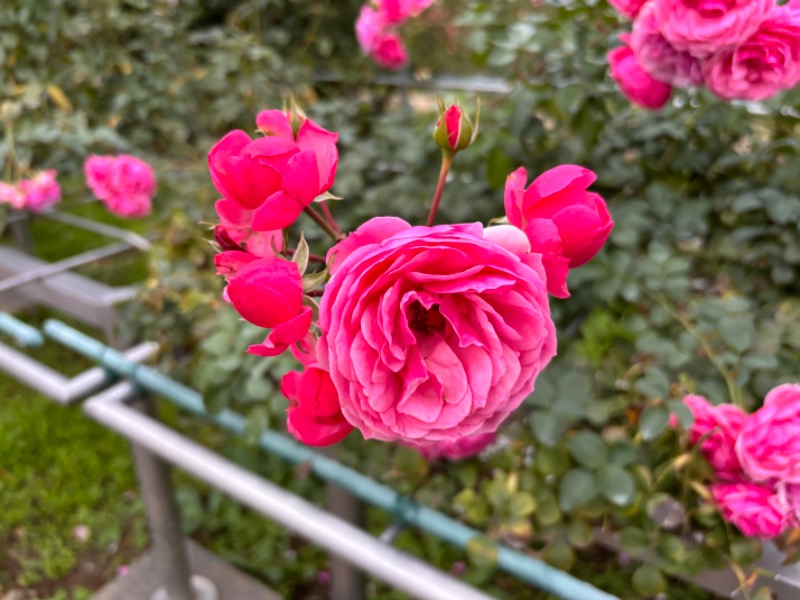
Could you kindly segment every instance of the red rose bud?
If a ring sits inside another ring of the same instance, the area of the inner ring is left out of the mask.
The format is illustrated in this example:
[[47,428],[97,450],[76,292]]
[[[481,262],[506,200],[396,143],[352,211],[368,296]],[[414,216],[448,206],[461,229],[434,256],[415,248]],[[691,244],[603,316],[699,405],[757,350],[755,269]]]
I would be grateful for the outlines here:
[[437,144],[444,152],[452,155],[470,146],[477,136],[480,107],[479,103],[474,126],[458,102],[446,109],[442,99],[437,99],[439,107],[440,116],[435,125],[433,137]]

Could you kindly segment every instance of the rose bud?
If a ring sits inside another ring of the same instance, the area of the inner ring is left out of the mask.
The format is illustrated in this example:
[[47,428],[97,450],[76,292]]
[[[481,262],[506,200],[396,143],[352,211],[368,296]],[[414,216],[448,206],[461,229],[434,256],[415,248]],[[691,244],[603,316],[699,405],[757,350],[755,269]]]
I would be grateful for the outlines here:
[[440,116],[435,125],[433,136],[438,146],[447,154],[452,155],[470,146],[477,136],[480,108],[479,104],[474,126],[458,102],[446,109],[442,99],[437,99],[439,107]]

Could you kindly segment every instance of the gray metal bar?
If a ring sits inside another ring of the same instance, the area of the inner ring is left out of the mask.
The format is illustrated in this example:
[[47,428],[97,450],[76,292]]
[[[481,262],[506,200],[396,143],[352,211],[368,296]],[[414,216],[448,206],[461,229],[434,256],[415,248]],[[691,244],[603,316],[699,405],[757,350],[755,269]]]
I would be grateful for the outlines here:
[[461,76],[457,75],[442,75],[419,81],[408,74],[385,74],[377,75],[369,80],[360,80],[354,81],[332,72],[318,72],[313,75],[313,81],[332,83],[345,83],[353,85],[391,86],[401,88],[447,90],[475,93],[486,93],[507,94],[514,90],[513,84],[505,79],[488,75]]
[[[346,559],[335,554],[330,559],[331,585],[330,600],[364,600],[366,596],[366,587],[367,581],[362,571]],[[328,482],[326,487],[327,501],[327,506],[332,514],[355,526],[364,527],[364,514],[365,508],[363,503],[337,485]]]
[[40,216],[48,219],[67,224],[89,231],[126,242],[137,249],[144,251],[150,250],[151,244],[147,239],[133,232],[114,226],[59,211],[50,211],[39,214]]
[[25,219],[15,220],[9,220],[8,226],[12,234],[19,249],[28,254],[33,254],[34,250],[33,240],[31,234],[29,222]]
[[127,242],[121,242],[100,248],[87,251],[60,261],[45,265],[37,269],[12,276],[0,281],[0,294],[23,286],[78,267],[131,250],[133,246]]
[[174,431],[122,404],[122,400],[134,394],[134,390],[130,383],[122,383],[84,403],[84,410],[92,418],[189,473],[219,489],[260,513],[293,530],[315,543],[339,555],[399,589],[421,600],[489,600],[491,597],[429,565],[390,546],[385,545],[375,538],[299,497],[263,479],[180,435]]
[[[94,367],[70,379],[60,373],[4,344],[0,343],[0,369],[18,380],[62,405],[70,405],[107,385],[113,381],[114,375],[102,367]],[[130,359],[136,362],[142,362],[154,356],[159,346],[153,342],[147,342],[127,350],[124,354]]]

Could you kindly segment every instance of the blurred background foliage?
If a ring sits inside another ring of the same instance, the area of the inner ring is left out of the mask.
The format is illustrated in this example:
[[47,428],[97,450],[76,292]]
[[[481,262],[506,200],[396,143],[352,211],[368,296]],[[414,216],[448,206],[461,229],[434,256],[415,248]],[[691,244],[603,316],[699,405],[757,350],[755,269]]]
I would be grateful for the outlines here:
[[[359,53],[352,30],[361,0],[5,0],[0,6],[0,99],[3,122],[12,124],[18,155],[27,165],[60,169],[68,203],[83,198],[81,165],[88,153],[131,152],[152,161],[158,172],[157,217],[147,223],[156,239],[139,304],[132,306],[124,327],[131,338],[155,339],[163,345],[165,368],[204,392],[210,409],[233,406],[248,415],[253,437],[263,427],[282,429],[286,402],[277,390],[281,374],[294,366],[288,356],[266,361],[243,352],[264,333],[242,322],[222,301],[208,241],[216,196],[205,169],[205,155],[215,140],[233,127],[253,132],[256,111],[278,106],[291,92],[318,123],[340,133],[340,166],[333,192],[345,199],[332,206],[339,223],[351,229],[375,214],[393,214],[421,224],[438,175],[438,151],[429,137],[435,116],[434,92],[474,107],[472,86],[501,81],[506,91],[481,94],[481,133],[475,145],[458,156],[444,198],[440,221],[484,220],[501,215],[504,178],[522,164],[531,177],[560,163],[577,163],[594,170],[617,226],[602,254],[570,276],[571,299],[552,301],[559,332],[559,356],[538,382],[536,392],[502,430],[500,442],[487,455],[455,465],[429,465],[410,450],[349,438],[338,453],[343,461],[487,532],[487,539],[473,549],[468,578],[503,598],[538,597],[492,571],[490,545],[500,539],[586,577],[623,597],[651,597],[665,588],[664,575],[691,573],[730,562],[745,565],[757,557],[761,546],[734,533],[703,500],[709,472],[668,421],[672,413],[685,424],[690,418],[678,400],[689,391],[704,394],[714,403],[735,401],[753,410],[772,386],[797,379],[800,354],[800,151],[800,93],[785,93],[771,102],[723,104],[702,90],[677,91],[666,109],[655,114],[630,106],[608,78],[605,57],[624,25],[616,13],[601,0],[441,0],[405,29],[413,64],[399,73],[381,72]],[[314,589],[315,568],[295,569],[292,589],[285,570],[271,574],[251,562],[250,569],[284,590]],[[453,553],[421,535],[404,534],[400,544],[445,567],[452,565]],[[631,566],[613,564],[593,543],[596,527],[615,534]],[[218,506],[207,491],[182,493],[190,527],[197,512]],[[272,529],[272,542],[289,552],[295,542]],[[235,518],[221,520],[215,538],[230,536]],[[706,596],[671,585],[670,597]],[[321,239],[312,225],[305,235],[322,252]],[[639,567],[636,557],[654,555],[654,566]],[[442,76],[463,78],[438,89]]]

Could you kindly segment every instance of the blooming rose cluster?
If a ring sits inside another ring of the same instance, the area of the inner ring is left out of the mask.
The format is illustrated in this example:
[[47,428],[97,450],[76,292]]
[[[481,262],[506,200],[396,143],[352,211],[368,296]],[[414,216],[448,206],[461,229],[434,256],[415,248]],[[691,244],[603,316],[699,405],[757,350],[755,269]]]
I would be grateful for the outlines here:
[[771,0],[609,0],[622,14],[633,20],[632,32],[622,36],[623,46],[612,50],[608,55],[612,77],[631,101],[651,110],[660,109],[669,99],[672,87],[705,86],[723,100],[763,100],[800,83],[800,4],[793,2],[779,6]]
[[377,64],[384,68],[391,69],[400,69],[408,63],[408,54],[398,32],[399,26],[409,19],[419,15],[432,4],[433,0],[370,0],[361,10],[355,26],[357,39],[362,50],[374,59]]
[[767,394],[762,408],[749,415],[731,404],[712,405],[703,397],[690,395],[683,400],[694,415],[694,422],[689,430],[690,443],[697,445],[715,472],[718,482],[711,485],[711,492],[724,518],[750,537],[775,538],[791,528],[800,527],[800,384],[785,384],[775,388]]
[[25,210],[36,213],[41,213],[58,203],[61,199],[61,189],[57,179],[57,174],[55,170],[51,169],[36,174],[32,177],[23,179],[14,185],[0,180],[0,204],[6,204],[17,210]]
[[[327,131],[294,109],[264,111],[255,119],[263,135],[254,140],[242,131],[230,132],[211,149],[208,159],[212,181],[223,198],[215,205],[220,222],[215,228],[217,272],[228,280],[223,296],[247,322],[270,330],[263,342],[250,348],[249,353],[271,357],[289,350],[305,368],[285,375],[280,389],[289,401],[288,429],[300,442],[320,446],[336,443],[357,428],[365,438],[410,444],[429,457],[456,460],[480,451],[494,440],[495,431],[534,389],[536,378],[556,353],[556,337],[548,293],[565,298],[567,271],[584,263],[600,250],[613,225],[602,197],[587,189],[596,178],[592,172],[571,164],[555,168],[535,179],[527,189],[524,168],[509,176],[505,201],[508,224],[486,227],[479,223],[435,224],[435,201],[426,226],[416,226],[393,216],[374,216],[348,235],[341,232],[328,205],[338,163],[337,134]],[[458,108],[456,117],[440,119],[438,126],[448,163],[473,135],[467,133]],[[304,214],[334,240],[326,256],[311,254],[303,236],[292,243],[294,227]],[[444,168],[436,198],[440,198],[446,175]]]
[[103,202],[112,213],[123,218],[140,218],[150,215],[152,200],[156,190],[156,178],[150,165],[141,159],[128,155],[117,156],[92,156],[85,162],[84,171],[86,184],[97,198]]

